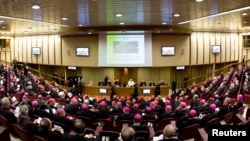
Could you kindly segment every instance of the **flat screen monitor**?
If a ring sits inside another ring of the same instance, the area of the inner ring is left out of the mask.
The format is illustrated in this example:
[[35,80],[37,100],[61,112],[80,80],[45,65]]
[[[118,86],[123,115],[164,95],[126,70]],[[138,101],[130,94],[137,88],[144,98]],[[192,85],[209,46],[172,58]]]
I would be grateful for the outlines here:
[[150,89],[143,89],[143,94],[150,94]]
[[99,91],[100,94],[106,94],[107,93],[107,89],[105,88],[100,88]]
[[221,53],[221,46],[219,45],[212,45],[212,52],[213,54],[217,54]]
[[41,53],[41,48],[39,47],[32,47],[32,54],[35,55],[40,55]]
[[174,56],[175,54],[175,46],[162,46],[161,51],[161,55],[164,56]]
[[81,56],[86,57],[90,55],[90,51],[88,47],[77,47],[76,50],[76,56]]

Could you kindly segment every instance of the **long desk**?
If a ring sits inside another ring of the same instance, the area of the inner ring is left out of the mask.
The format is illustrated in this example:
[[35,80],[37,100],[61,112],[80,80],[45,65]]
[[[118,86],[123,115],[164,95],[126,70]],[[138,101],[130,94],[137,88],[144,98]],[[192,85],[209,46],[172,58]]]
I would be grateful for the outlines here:
[[[84,94],[88,94],[90,96],[110,96],[111,89],[110,87],[100,86],[84,86],[83,93]],[[132,87],[116,87],[115,89],[117,97],[118,96],[129,96],[134,93],[134,88]],[[147,86],[145,87],[139,87],[139,95],[148,96],[154,95],[155,86]],[[169,86],[161,86],[160,88],[161,92],[161,96],[164,97],[168,96],[169,92]],[[106,91],[106,93],[101,93],[100,90],[101,88],[104,91]],[[145,92],[149,92],[147,94],[143,93],[143,91]]]

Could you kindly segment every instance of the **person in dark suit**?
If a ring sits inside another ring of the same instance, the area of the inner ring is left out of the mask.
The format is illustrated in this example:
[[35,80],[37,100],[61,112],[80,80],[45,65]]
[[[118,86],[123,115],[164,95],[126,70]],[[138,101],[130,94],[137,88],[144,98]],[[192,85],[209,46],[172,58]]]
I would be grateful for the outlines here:
[[10,111],[10,105],[11,107],[10,102],[10,101],[8,97],[3,97],[1,101],[2,105],[2,107],[0,109],[0,114],[4,117],[9,121],[12,123],[16,124],[17,123],[17,119],[14,114]]
[[55,115],[51,116],[51,120],[52,120],[65,125],[67,126],[67,129],[71,129],[73,126],[73,117],[69,115],[67,115],[63,108],[57,108],[56,113]]
[[233,109],[231,105],[230,106],[231,100],[231,98],[227,97],[226,97],[223,102],[223,104],[220,108],[219,106],[219,110],[217,116],[219,118],[223,118],[223,116],[224,116],[228,113],[232,111],[233,111]]
[[146,82],[144,81],[146,80],[142,80],[139,85],[139,87],[147,86]]
[[134,132],[140,131],[144,131],[149,132],[149,127],[147,125],[143,124],[141,124],[142,118],[141,114],[137,113],[138,114],[135,114],[133,119],[134,123],[130,126],[136,131]]
[[33,122],[30,120],[28,114],[29,116],[29,109],[27,105],[20,105],[20,114],[17,120],[17,124],[21,126],[26,130],[33,134],[36,134],[36,129],[37,131],[38,126],[35,124],[37,120],[33,120],[35,121]]
[[217,115],[216,111],[215,113],[216,106],[217,105],[213,103],[211,104],[210,104],[209,108],[208,113],[204,115],[200,115],[201,121],[200,120],[200,125],[201,127],[205,127],[206,122],[216,117]]
[[162,121],[163,119],[170,118],[175,118],[175,114],[176,113],[172,112],[172,108],[171,105],[167,105],[165,109],[165,112],[159,115],[156,121],[156,123],[158,123]]
[[161,94],[160,88],[160,84],[157,84],[155,88],[155,97],[156,97]]
[[200,124],[200,119],[198,118],[194,118],[198,115],[197,114],[196,110],[193,109],[189,111],[184,117],[179,119],[178,121],[177,119],[176,126],[178,129],[179,133],[181,133],[185,127],[195,124]]
[[135,84],[133,96],[135,98],[137,98],[139,94],[138,84]]
[[111,86],[110,99],[113,99],[114,97],[115,94],[116,96],[115,85],[113,85]]
[[98,85],[99,86],[105,86],[105,83],[101,80],[99,80]]
[[173,78],[171,82],[172,86],[172,92],[175,92],[176,90],[176,88],[177,82],[175,77],[174,80]]
[[76,116],[80,116],[87,117],[91,119],[95,119],[94,114],[91,114],[93,113],[89,111],[88,108],[89,108],[88,105],[84,103],[83,105],[82,103],[81,109],[83,110],[79,110],[76,115]]
[[72,98],[69,104],[66,104],[64,109],[66,113],[71,115],[73,115],[71,116],[76,115],[77,111],[78,111],[80,106],[76,98]]
[[233,106],[234,107],[232,107],[234,112],[238,111],[237,110],[243,106],[243,101],[242,101],[243,99],[243,95],[241,94],[240,93],[237,97],[237,101],[236,102]]
[[142,120],[156,120],[156,119],[155,115],[153,115],[151,114],[152,110],[153,109],[149,106],[146,106],[145,109],[145,113],[143,113],[142,118]]
[[82,120],[78,119],[74,121],[73,133],[71,132],[67,132],[67,133],[63,135],[64,140],[67,141],[93,141],[95,140],[93,135],[90,136],[92,137],[86,138],[85,135],[85,130],[86,126],[84,122]]
[[116,125],[120,120],[131,120],[132,121],[133,120],[133,116],[131,115],[130,115],[129,111],[130,113],[130,108],[128,107],[124,107],[123,109],[123,113],[119,115],[118,116],[115,121]]
[[104,85],[107,86],[108,85],[108,81],[109,79],[107,75],[107,73],[104,79]]
[[59,141],[63,140],[63,136],[62,135],[64,134],[64,130],[62,128],[61,130],[57,132],[55,128],[52,128],[52,123],[50,119],[48,118],[42,118],[41,123],[40,121],[40,126],[37,130],[37,135],[43,138],[48,140],[49,141]]

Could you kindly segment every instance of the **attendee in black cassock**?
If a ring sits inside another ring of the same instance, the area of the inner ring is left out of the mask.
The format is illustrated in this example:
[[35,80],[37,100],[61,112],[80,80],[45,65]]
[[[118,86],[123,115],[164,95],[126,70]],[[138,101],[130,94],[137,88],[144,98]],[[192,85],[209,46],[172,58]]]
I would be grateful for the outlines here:
[[26,64],[24,64],[24,75],[27,76],[28,72],[28,65]]
[[139,84],[135,84],[133,96],[135,98],[137,98],[139,94],[138,85]]
[[155,97],[156,97],[161,94],[160,88],[160,84],[157,84],[155,88]]
[[172,86],[172,92],[176,92],[176,86],[177,82],[175,77],[174,80],[173,78],[171,82]]
[[108,81],[109,79],[107,75],[106,75],[104,79],[104,83],[106,87],[108,85]]
[[187,86],[187,82],[188,78],[187,74],[186,74],[183,80],[184,80],[184,88],[188,87]]
[[111,99],[113,99],[114,95],[116,94],[115,89],[115,85],[112,85],[111,89],[110,98]]

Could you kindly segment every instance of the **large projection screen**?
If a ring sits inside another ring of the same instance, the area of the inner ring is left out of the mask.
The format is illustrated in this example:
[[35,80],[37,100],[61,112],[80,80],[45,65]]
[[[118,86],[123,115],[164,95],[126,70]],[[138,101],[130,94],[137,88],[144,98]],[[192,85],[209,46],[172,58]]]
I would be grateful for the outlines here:
[[98,66],[103,67],[101,66],[108,67],[106,66],[113,67],[129,67],[148,66],[152,66],[152,43],[151,34],[127,35],[117,35],[99,34],[99,51]]

